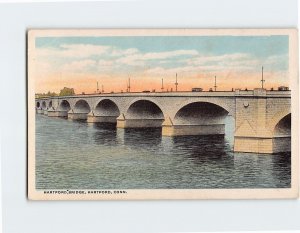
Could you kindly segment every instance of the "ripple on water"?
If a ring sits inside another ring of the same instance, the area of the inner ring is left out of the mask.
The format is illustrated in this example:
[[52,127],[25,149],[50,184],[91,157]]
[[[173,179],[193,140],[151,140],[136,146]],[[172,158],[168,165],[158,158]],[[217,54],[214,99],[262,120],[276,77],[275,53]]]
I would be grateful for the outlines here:
[[60,118],[51,118],[37,114],[36,119],[36,189],[160,189],[167,188],[174,189],[229,188],[289,188],[291,181],[291,162],[290,153],[284,153],[272,155],[266,155],[239,153],[232,153],[233,143],[232,132],[231,137],[213,136],[197,136],[161,137],[161,128],[147,129],[118,129],[112,124],[91,124],[80,121],[72,121]]

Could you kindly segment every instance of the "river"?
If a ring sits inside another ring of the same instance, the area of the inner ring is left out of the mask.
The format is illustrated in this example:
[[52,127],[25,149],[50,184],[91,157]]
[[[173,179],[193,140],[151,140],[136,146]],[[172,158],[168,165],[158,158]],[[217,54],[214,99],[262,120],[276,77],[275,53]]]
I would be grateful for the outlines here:
[[42,115],[36,115],[36,189],[197,189],[220,188],[226,189],[237,188],[289,188],[291,184],[291,152],[269,155],[265,155],[242,153],[233,153],[233,121],[228,118],[226,125],[226,136],[193,136],[167,137],[161,136],[161,128],[143,129],[117,129],[114,125],[106,124],[94,124],[60,118],[53,118]]

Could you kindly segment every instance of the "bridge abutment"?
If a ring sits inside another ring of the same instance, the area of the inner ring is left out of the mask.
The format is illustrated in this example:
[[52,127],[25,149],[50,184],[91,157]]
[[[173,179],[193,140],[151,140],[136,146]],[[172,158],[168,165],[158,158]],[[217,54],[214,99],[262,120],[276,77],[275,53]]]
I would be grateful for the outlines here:
[[116,123],[117,121],[116,116],[103,116],[95,115],[93,111],[91,111],[87,116],[87,122],[92,123]]
[[72,110],[71,109],[68,113],[68,119],[75,120],[87,120],[87,115],[89,114],[85,113],[77,113]]
[[164,119],[126,119],[124,114],[121,114],[117,119],[117,128],[155,128],[162,127],[162,122],[163,124]]
[[269,138],[265,137],[245,137],[247,136],[241,137],[236,137],[235,135],[234,144],[234,151],[237,152],[255,153],[270,154],[274,153],[287,152],[291,151],[291,138],[289,137],[273,137]]
[[282,104],[279,102],[268,103],[267,92],[265,89],[256,89],[255,88],[252,99],[247,96],[239,96],[236,100],[236,128],[234,138],[234,151],[237,152],[260,153],[266,153],[266,154],[290,151],[290,135],[286,135],[285,137],[276,137],[274,134],[274,129],[269,127],[268,123],[270,121],[268,113],[268,108],[270,108],[275,104]]
[[43,109],[39,109],[39,108],[35,111],[39,114],[43,114]]
[[199,135],[224,135],[225,133],[225,124],[220,124],[200,125],[174,125],[171,119],[167,118],[164,122],[162,126],[162,135],[165,136],[178,136]]
[[48,117],[68,117],[68,111],[64,111],[49,109],[48,112]]
[[267,154],[274,153],[273,146],[273,139],[271,138],[267,138],[240,136],[235,136],[234,141],[234,151],[237,152],[256,153],[265,153]]
[[[88,96],[54,97],[39,99],[36,100],[35,108],[37,114],[46,114],[50,117],[65,117],[76,120],[87,120],[87,122],[103,122],[116,123],[118,128],[148,128],[162,127],[162,135],[167,136],[194,135],[224,135],[226,122],[225,118],[229,115],[235,119],[234,138],[234,151],[239,152],[262,153],[275,153],[291,150],[291,144],[290,119],[290,91],[267,91],[264,89],[249,90],[251,91],[219,92],[179,93],[137,93],[107,94],[107,96]],[[279,125],[278,121],[289,116],[283,121]]]
[[225,125],[219,124],[221,125],[181,125],[167,126],[163,126],[162,133],[163,136],[179,136],[198,135],[224,135],[225,133]]

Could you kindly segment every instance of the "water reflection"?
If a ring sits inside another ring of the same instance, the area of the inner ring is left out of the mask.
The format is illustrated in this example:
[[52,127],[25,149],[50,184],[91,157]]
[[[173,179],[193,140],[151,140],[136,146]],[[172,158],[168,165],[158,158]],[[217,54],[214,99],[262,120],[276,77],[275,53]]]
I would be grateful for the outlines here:
[[[273,167],[271,176],[272,175],[273,176],[275,180],[274,182],[277,187],[290,187],[290,185],[291,179],[290,181],[291,173],[291,153],[289,152],[283,152],[285,153],[281,153],[276,156],[272,156],[272,161],[271,163]],[[283,177],[289,177],[289,179],[287,180],[283,179]],[[278,179],[279,181],[280,179],[280,184],[276,184]]]
[[195,163],[199,165],[215,164],[219,163],[222,167],[224,161],[226,161],[226,166],[233,165],[233,161],[230,155],[231,152],[230,147],[223,135],[208,135],[206,136],[185,136],[173,137],[172,139],[174,147],[174,152],[173,153],[177,154],[181,154]]
[[117,144],[117,135],[116,124],[114,123],[92,123],[92,127],[95,129],[93,135],[93,139],[96,144],[105,146],[112,146]]
[[265,188],[270,187],[270,185],[275,188],[291,187],[290,186],[291,169],[290,164],[290,153],[285,153],[270,155],[264,154],[260,154],[238,153],[234,153],[234,165],[235,169],[234,172],[236,176],[238,176],[240,181],[250,188],[258,188],[256,187]]
[[163,129],[159,128],[126,128],[128,129],[123,129],[124,131],[124,136],[123,134],[124,140],[124,145],[128,146],[134,149],[138,149],[143,148],[141,149],[147,150],[156,151],[157,147],[160,146],[162,137],[161,130]]
[[232,137],[225,136],[195,136],[161,137],[161,128],[116,129],[115,124],[107,124],[101,123],[91,124],[84,121],[71,121],[59,118],[50,118],[46,116],[36,115],[36,188],[41,189],[66,189],[70,188],[85,189],[157,189],[166,188],[170,189],[217,188],[285,188],[290,187],[291,178],[290,153],[271,155],[266,155],[239,153],[232,153],[233,142]]

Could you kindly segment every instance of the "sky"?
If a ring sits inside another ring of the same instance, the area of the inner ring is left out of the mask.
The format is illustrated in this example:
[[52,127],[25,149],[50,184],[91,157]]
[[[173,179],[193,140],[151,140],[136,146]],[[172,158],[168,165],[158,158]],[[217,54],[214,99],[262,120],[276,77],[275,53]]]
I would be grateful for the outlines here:
[[49,91],[58,93],[64,87],[74,88],[75,93],[94,93],[97,89],[97,82],[101,91],[103,85],[104,92],[115,92],[126,91],[129,77],[132,91],[154,90],[157,92],[161,91],[162,79],[164,84],[164,91],[175,90],[175,78],[177,72],[178,84],[178,91],[189,91],[194,87],[200,87],[206,90],[214,86],[214,77],[217,76],[217,91],[229,90],[233,88],[250,89],[261,87],[262,65],[264,69],[265,87],[268,88],[289,85],[288,72],[288,36],[277,36],[139,36],[91,37],[37,37],[35,43],[36,50],[35,75],[35,93],[44,93]]

